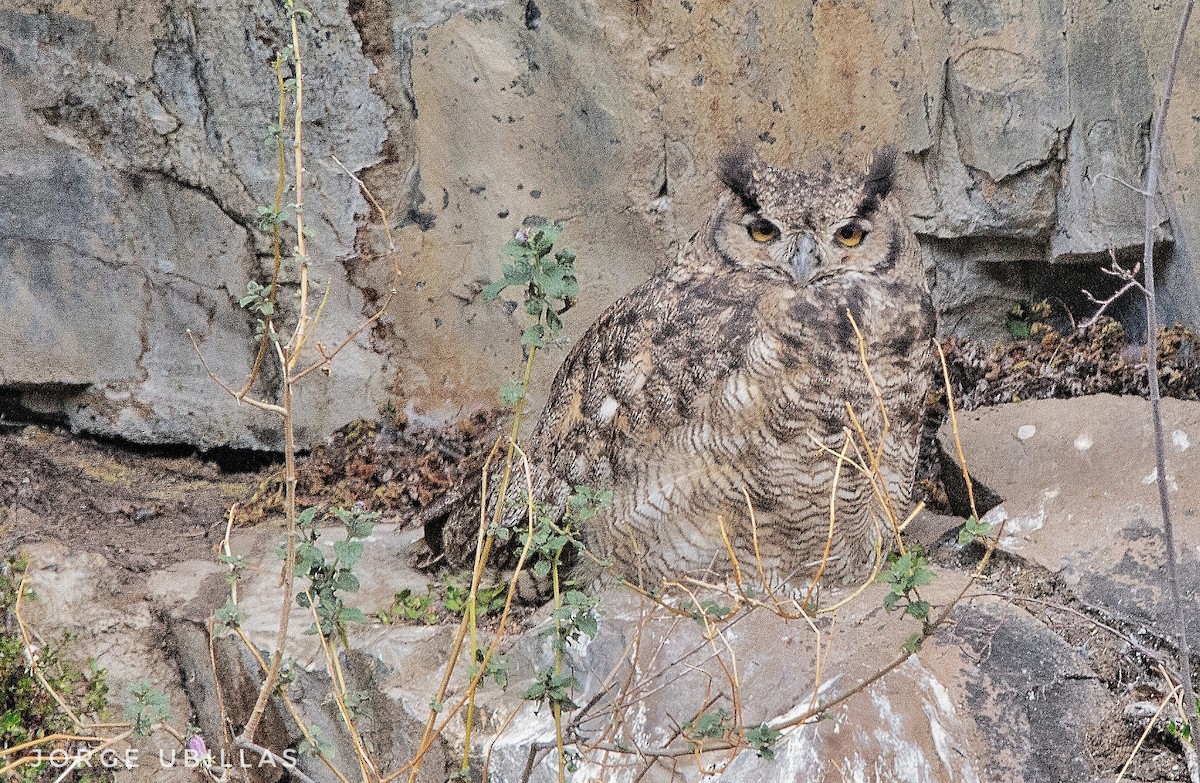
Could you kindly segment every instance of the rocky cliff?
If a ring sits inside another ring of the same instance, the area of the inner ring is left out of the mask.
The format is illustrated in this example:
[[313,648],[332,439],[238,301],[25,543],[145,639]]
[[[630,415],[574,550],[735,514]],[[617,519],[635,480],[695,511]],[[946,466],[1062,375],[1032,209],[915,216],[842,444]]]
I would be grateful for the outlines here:
[[[1181,2],[1038,0],[916,2],[708,3],[699,0],[406,2],[317,0],[302,31],[306,87],[307,197],[314,274],[331,292],[317,338],[334,345],[379,302],[391,283],[380,218],[333,156],[363,180],[391,217],[402,275],[385,319],[346,348],[331,374],[304,387],[301,440],[306,443],[392,399],[413,418],[447,419],[496,401],[496,389],[516,364],[520,316],[483,301],[478,291],[497,274],[499,249],[526,214],[565,220],[568,240],[579,252],[582,295],[567,327],[578,334],[604,306],[670,258],[706,212],[714,194],[713,160],[730,143],[752,141],[771,161],[807,165],[823,156],[856,158],[887,142],[902,149],[906,202],[923,244],[944,330],[992,335],[1013,301],[1050,296],[1077,303],[1079,288],[1102,286],[1096,265],[1141,247],[1140,200],[1149,125],[1161,89]],[[77,430],[141,441],[276,449],[280,438],[269,415],[235,403],[209,381],[185,334],[192,329],[216,373],[237,380],[253,360],[252,318],[237,305],[249,281],[265,279],[271,258],[269,235],[257,226],[257,206],[274,200],[274,151],[265,141],[277,102],[269,60],[287,41],[283,13],[271,5],[224,0],[107,0],[29,4],[7,0],[0,9],[0,81],[7,105],[0,115],[0,343],[6,348],[0,383],[10,403],[67,418]],[[1200,59],[1188,46],[1168,126],[1160,240],[1165,319],[1200,324],[1200,284],[1191,261],[1200,246],[1200,214],[1189,207],[1200,181]]]

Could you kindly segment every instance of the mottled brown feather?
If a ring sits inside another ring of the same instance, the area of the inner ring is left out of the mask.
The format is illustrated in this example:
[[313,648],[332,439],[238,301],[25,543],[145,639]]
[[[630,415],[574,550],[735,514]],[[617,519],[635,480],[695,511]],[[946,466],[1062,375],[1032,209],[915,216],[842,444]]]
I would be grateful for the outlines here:
[[[909,506],[929,374],[930,344],[935,325],[916,242],[890,192],[890,161],[864,172],[794,172],[739,158],[737,192],[725,191],[710,218],[671,265],[611,305],[574,345],[555,378],[547,404],[528,443],[536,498],[559,517],[573,485],[613,490],[614,503],[590,521],[582,536],[588,548],[622,576],[654,585],[687,572],[730,571],[718,517],[722,520],[744,569],[754,568],[754,545],[745,496],[755,510],[759,554],[772,580],[799,583],[811,576],[826,544],[835,459],[817,441],[836,451],[844,444],[849,402],[873,443],[883,434],[883,419],[862,365],[850,313],[861,330],[890,422],[880,467],[898,514]],[[837,493],[837,522],[827,574],[838,582],[861,577],[872,565],[875,531],[885,516],[867,478],[845,464]],[[479,518],[477,509],[446,522],[439,546],[451,564],[471,563]],[[746,238],[748,222],[764,218],[780,227],[780,239],[770,245]],[[861,247],[842,247],[833,234],[849,220],[867,221]],[[800,263],[800,236],[811,236],[817,247],[815,267]],[[504,523],[523,527],[524,508],[516,501]],[[502,552],[498,563],[512,565]]]

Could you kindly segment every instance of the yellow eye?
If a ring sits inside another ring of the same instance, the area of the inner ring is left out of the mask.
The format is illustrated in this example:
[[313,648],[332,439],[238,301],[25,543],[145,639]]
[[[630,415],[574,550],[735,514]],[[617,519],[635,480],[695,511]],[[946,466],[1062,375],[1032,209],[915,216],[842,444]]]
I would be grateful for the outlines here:
[[852,223],[840,227],[835,233],[835,238],[838,243],[846,247],[853,247],[859,245],[865,237],[867,232],[859,225]]
[[747,228],[750,237],[757,242],[764,243],[776,239],[780,233],[779,229],[771,222],[765,219],[760,218],[752,222]]

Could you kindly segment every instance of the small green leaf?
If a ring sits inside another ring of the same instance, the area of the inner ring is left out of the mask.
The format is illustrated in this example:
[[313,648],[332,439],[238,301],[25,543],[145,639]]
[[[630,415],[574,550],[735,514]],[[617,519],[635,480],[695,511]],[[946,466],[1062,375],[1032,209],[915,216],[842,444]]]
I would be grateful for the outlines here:
[[931,609],[931,605],[928,601],[922,600],[911,601],[905,611],[914,618],[923,620],[928,617]]
[[543,347],[543,339],[545,332],[544,327],[540,324],[534,324],[524,330],[520,341],[522,345],[537,347]]
[[334,552],[339,565],[345,568],[351,568],[360,561],[364,551],[364,545],[362,541],[352,540],[336,541],[333,546]]
[[365,614],[360,609],[353,607],[347,607],[343,606],[338,613],[338,619],[341,623],[360,622],[366,622],[367,618]]
[[510,284],[506,280],[502,279],[488,285],[483,289],[482,294],[485,300],[491,301],[497,298],[501,292],[507,288]]
[[758,727],[749,729],[745,733],[746,739],[751,748],[755,749],[757,756],[772,761],[775,757],[773,746],[781,737],[781,732],[764,723]]
[[594,615],[590,613],[580,615],[574,622],[579,631],[591,638],[595,637],[598,631],[597,621]]
[[501,386],[500,395],[503,402],[508,405],[514,405],[525,397],[525,391],[523,385],[514,378],[510,378]]
[[975,516],[971,516],[964,523],[963,527],[960,531],[958,537],[959,544],[964,546],[977,540],[986,538],[992,534],[992,526],[990,523],[980,522]]
[[360,588],[360,581],[355,575],[348,571],[339,571],[334,580],[334,586],[339,590],[343,590],[347,592],[358,592]]
[[303,574],[315,569],[318,569],[324,565],[325,561],[324,555],[318,547],[310,543],[301,543],[296,549],[297,567]]

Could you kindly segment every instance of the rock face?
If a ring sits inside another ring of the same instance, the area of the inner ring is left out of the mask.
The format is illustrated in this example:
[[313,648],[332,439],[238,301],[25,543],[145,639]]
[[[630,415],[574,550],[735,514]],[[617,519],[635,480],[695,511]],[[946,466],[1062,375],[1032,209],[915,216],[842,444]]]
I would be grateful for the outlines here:
[[[1004,525],[1002,548],[1057,575],[1087,603],[1127,622],[1169,631],[1175,622],[1169,608],[1149,403],[1141,398],[1100,395],[1070,400],[1042,400],[963,413],[960,426],[966,460],[973,477],[1004,500],[983,517]],[[1168,477],[1184,601],[1192,627],[1200,626],[1200,606],[1195,599],[1200,587],[1200,474],[1192,449],[1200,440],[1200,404],[1168,399],[1163,401]]]
[[[708,210],[715,188],[714,159],[732,141],[751,141],[772,161],[809,165],[822,155],[862,157],[884,141],[903,150],[903,180],[945,329],[984,334],[998,330],[1012,301],[1051,295],[1074,303],[1080,287],[1103,288],[1090,264],[1141,246],[1139,199],[1148,132],[1181,5],[1025,0],[1003,4],[755,3],[708,8],[675,0],[616,5],[574,0],[390,3],[317,0],[303,26],[307,156],[306,203],[314,275],[332,291],[316,339],[335,346],[393,284],[379,217],[331,155],[362,178],[391,217],[402,275],[383,323],[348,346],[328,378],[310,378],[300,404],[302,446],[393,397],[410,416],[444,420],[496,401],[495,388],[514,371],[522,315],[482,301],[478,290],[498,273],[498,250],[525,215],[566,220],[568,243],[579,249],[582,293],[567,330],[578,334],[605,305],[670,259]],[[278,427],[267,414],[236,403],[207,380],[185,334],[191,328],[215,371],[238,386],[251,360],[252,318],[236,305],[251,280],[267,282],[270,239],[257,225],[257,207],[274,201],[274,157],[265,139],[277,102],[269,60],[286,42],[285,20],[275,11],[224,0],[102,0],[0,9],[0,81],[8,98],[0,136],[0,276],[4,278],[0,388],[28,409],[67,416],[75,429],[137,441],[277,449]],[[1168,127],[1160,240],[1165,317],[1200,323],[1200,290],[1191,260],[1200,244],[1200,220],[1185,206],[1200,181],[1200,88],[1195,59],[1185,55]],[[555,361],[540,365],[534,387],[544,388]]]

